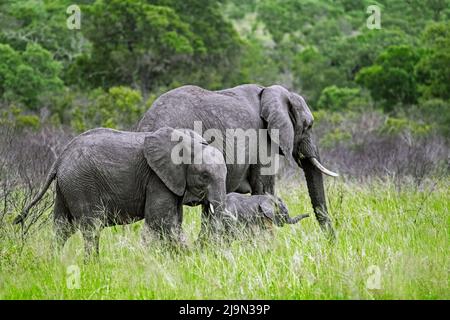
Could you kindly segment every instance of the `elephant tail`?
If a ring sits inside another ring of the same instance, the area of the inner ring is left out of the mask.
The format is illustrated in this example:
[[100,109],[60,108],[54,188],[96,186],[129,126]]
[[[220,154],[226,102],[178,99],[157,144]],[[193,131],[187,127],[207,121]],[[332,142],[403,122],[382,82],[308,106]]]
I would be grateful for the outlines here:
[[58,161],[55,161],[52,166],[49,173],[48,173],[44,184],[38,193],[28,205],[22,210],[21,214],[16,217],[13,222],[13,224],[16,224],[23,223],[29,213],[29,210],[39,202],[46,192],[53,180],[55,179],[57,171],[57,167]]

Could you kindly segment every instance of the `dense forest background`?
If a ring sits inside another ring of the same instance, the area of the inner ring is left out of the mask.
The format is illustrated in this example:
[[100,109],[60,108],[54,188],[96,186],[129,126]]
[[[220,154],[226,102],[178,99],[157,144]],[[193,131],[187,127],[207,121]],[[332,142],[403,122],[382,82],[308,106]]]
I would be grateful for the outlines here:
[[[80,28],[72,30],[66,26],[71,13],[66,11],[73,1],[67,0],[38,1],[0,0],[0,127],[22,137],[20,143],[12,138],[2,142],[3,154],[11,154],[19,144],[33,143],[40,148],[50,148],[50,158],[57,154],[58,146],[76,133],[99,126],[131,130],[157,96],[177,86],[194,84],[210,89],[221,89],[245,83],[280,84],[304,96],[316,116],[315,132],[328,163],[343,172],[358,175],[369,172],[419,176],[419,181],[437,163],[447,162],[450,121],[450,6],[447,0],[372,1],[346,0],[331,1],[325,0],[226,0],[146,0],[76,1],[81,10]],[[367,26],[368,6],[376,4],[380,9],[381,29],[372,29]],[[50,138],[56,130],[58,138]]]

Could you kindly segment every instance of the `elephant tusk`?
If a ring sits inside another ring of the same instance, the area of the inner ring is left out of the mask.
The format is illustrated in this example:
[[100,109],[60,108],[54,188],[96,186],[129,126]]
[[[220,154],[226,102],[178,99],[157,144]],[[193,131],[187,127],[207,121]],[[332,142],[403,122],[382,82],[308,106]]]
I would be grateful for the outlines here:
[[209,206],[209,208],[212,214],[216,213],[215,212],[213,205],[210,203]]
[[340,175],[327,169],[315,158],[310,158],[311,163],[320,171],[324,174],[334,177],[338,177]]

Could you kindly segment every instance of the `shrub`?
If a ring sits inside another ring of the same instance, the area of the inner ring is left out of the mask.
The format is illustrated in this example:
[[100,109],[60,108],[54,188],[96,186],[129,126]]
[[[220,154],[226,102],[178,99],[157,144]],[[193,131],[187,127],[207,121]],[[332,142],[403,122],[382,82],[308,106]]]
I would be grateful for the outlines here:
[[334,85],[325,88],[322,90],[317,106],[320,108],[329,110],[334,111],[340,111],[350,109],[358,109],[365,106],[369,105],[369,99],[361,94],[361,90],[358,88],[345,88],[347,87],[340,88]]
[[37,115],[29,114],[25,113],[23,109],[15,105],[11,105],[3,110],[1,113],[0,126],[8,126],[13,128],[16,130],[20,131],[24,129],[39,129],[41,125],[40,119]]
[[14,102],[23,104],[31,110],[38,110],[43,102],[47,102],[47,98],[59,93],[63,87],[63,83],[59,76],[61,68],[61,64],[53,59],[51,53],[44,49],[38,44],[29,43],[26,47],[26,51],[20,52],[15,50],[8,45],[0,44],[0,91],[6,102]]
[[331,148],[346,142],[351,141],[352,137],[350,133],[343,130],[339,128],[337,128],[333,130],[324,135],[320,140],[320,146],[323,148]]
[[382,103],[383,109],[388,112],[392,111],[395,105],[400,104],[406,105],[415,103],[418,95],[416,81],[414,74],[414,66],[417,62],[419,57],[412,47],[401,45],[403,46],[390,46],[377,57],[376,63],[371,66],[363,68],[359,71],[356,77],[356,82],[370,90],[373,99]]
[[99,96],[96,101],[97,107],[105,113],[105,117],[109,116],[104,123],[107,126],[122,127],[131,127],[142,115],[145,111],[142,106],[142,97],[139,91],[134,90],[128,87],[120,86],[110,88],[108,92]]
[[[147,107],[143,102],[140,92],[128,87],[120,86],[111,88],[106,92],[100,89],[92,90],[88,97],[68,97],[74,105],[71,111],[71,115],[70,124],[78,133],[94,127],[105,127],[119,129],[129,129],[136,124],[139,119],[145,111]],[[68,101],[62,100],[63,105]]]
[[429,99],[431,100],[421,101],[418,105],[414,113],[414,116],[422,121],[429,123],[434,123],[439,131],[442,132],[443,135],[448,137],[450,134],[450,101],[446,101],[441,99]]
[[387,117],[384,125],[380,127],[379,131],[381,134],[394,135],[398,135],[404,133],[409,132],[414,135],[419,136],[425,136],[431,133],[432,129],[432,126],[427,124],[422,124],[406,118],[401,118]]

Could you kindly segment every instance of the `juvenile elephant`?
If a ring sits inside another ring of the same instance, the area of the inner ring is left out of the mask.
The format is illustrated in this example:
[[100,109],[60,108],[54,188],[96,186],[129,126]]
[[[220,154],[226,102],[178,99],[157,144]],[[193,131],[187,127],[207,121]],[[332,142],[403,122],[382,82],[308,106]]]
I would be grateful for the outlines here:
[[191,196],[188,204],[193,205],[202,203],[212,210],[221,211],[224,205],[226,194],[225,188],[226,168],[223,156],[216,148],[208,145],[200,136],[189,130],[177,130],[165,127],[152,133],[126,132],[102,128],[90,130],[74,138],[65,148],[53,165],[42,188],[38,194],[16,219],[15,224],[23,221],[31,208],[42,198],[52,181],[56,178],[56,196],[54,208],[54,226],[58,244],[62,247],[68,238],[79,228],[85,240],[85,254],[87,258],[93,253],[98,254],[99,234],[102,227],[120,224],[126,224],[145,219],[145,225],[151,232],[177,240],[181,239],[182,208],[185,192],[189,191]]
[[286,224],[294,224],[309,216],[308,214],[302,214],[295,217],[291,218],[287,207],[281,198],[271,195],[252,195],[252,196],[236,193],[228,193],[226,199],[226,203],[225,216],[228,223],[226,223],[229,233],[234,233],[234,231],[239,231],[246,230],[251,231],[272,229],[273,224],[280,227],[284,226]]
[[[229,130],[238,130],[250,134],[255,131],[268,130],[269,138],[252,143],[246,143],[230,147],[229,141],[225,140],[223,150],[227,164],[227,172],[226,187],[228,192],[259,194],[274,194],[274,174],[263,174],[264,164],[259,156],[261,150],[269,150],[271,144],[276,145],[280,153],[291,163],[295,163],[304,170],[310,198],[317,219],[321,227],[333,238],[334,232],[327,208],[322,174],[337,176],[337,174],[325,168],[321,163],[319,151],[312,138],[313,115],[305,101],[301,96],[278,85],[267,87],[251,84],[247,84],[219,91],[209,91],[199,87],[190,85],[177,88],[162,95],[154,102],[138,124],[137,131],[153,131],[164,126],[179,128],[195,129],[195,123],[201,122],[203,132],[215,128],[224,138]],[[233,154],[236,149],[248,159],[256,159],[256,161],[236,162]],[[208,219],[211,215],[207,207],[203,207],[204,226],[208,224]],[[279,140],[271,134],[279,132]],[[203,233],[207,228],[201,228]]]

